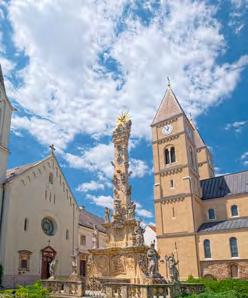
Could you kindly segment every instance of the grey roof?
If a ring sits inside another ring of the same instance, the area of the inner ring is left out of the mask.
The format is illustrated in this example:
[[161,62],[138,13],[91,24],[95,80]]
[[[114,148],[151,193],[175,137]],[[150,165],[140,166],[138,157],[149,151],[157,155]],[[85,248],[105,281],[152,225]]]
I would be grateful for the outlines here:
[[234,173],[236,174],[231,174],[215,177],[209,179],[201,180],[202,194],[202,198],[203,200],[224,197],[236,194],[248,193],[248,171],[243,171],[245,172]]
[[199,227],[198,232],[211,232],[229,230],[235,229],[248,228],[248,217],[243,217],[241,218],[229,219],[216,222],[212,222],[204,223]]
[[80,210],[79,221],[79,225],[84,226],[89,228],[94,229],[95,224],[96,226],[96,227],[99,231],[104,232],[106,232],[105,228],[101,225],[105,222],[104,221],[102,218],[95,215],[89,212],[84,209],[82,209]]

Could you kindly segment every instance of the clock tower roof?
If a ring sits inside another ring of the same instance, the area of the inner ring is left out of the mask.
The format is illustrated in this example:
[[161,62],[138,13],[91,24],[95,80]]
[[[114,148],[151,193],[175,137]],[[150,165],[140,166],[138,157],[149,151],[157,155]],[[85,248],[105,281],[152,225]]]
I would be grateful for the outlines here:
[[160,122],[179,114],[184,113],[184,112],[175,95],[173,91],[170,86],[169,84],[168,87],[164,96],[157,111],[152,123],[152,126]]

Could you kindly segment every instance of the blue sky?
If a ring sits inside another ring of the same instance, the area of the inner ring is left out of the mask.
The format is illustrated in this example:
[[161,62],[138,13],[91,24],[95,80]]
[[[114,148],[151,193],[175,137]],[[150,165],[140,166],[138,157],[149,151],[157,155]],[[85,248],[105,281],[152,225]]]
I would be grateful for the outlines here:
[[10,141],[10,149],[9,168],[42,159],[49,153],[49,145],[54,143],[57,149],[56,154],[70,185],[79,204],[102,216],[104,206],[110,206],[112,192],[111,185],[113,148],[111,141],[111,134],[117,115],[122,111],[129,111],[133,121],[130,155],[133,176],[130,182],[133,187],[133,198],[138,205],[138,216],[148,223],[153,221],[153,183],[150,123],[166,90],[166,76],[170,77],[174,91],[187,114],[192,114],[202,136],[212,150],[217,174],[227,173],[245,170],[248,166],[248,105],[247,101],[248,83],[248,0],[208,1],[179,0],[167,1],[113,1],[47,0],[39,1],[15,0],[0,2],[0,60],[4,72],[7,92],[12,103],[18,110],[13,114]]

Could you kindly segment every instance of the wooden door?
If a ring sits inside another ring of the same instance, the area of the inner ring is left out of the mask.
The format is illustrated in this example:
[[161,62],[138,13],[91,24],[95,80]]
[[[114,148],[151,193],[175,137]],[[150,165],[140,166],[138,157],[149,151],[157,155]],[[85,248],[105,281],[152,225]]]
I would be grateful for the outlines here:
[[41,279],[48,279],[50,276],[49,270],[49,266],[52,261],[55,257],[56,256],[56,252],[52,247],[48,246],[41,250],[42,255],[41,264]]

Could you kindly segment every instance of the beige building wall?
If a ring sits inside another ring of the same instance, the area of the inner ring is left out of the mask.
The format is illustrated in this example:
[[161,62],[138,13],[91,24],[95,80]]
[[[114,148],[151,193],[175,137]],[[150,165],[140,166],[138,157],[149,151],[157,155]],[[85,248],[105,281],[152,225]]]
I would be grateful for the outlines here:
[[174,253],[176,260],[179,260],[179,265],[178,267],[180,275],[180,279],[183,280],[187,279],[191,275],[195,276],[199,276],[198,269],[196,243],[194,235],[187,235],[185,234],[181,236],[176,234],[174,237],[170,237],[162,238],[158,237],[158,251],[161,257],[161,260],[159,264],[159,271],[164,277],[169,278],[169,273],[166,267],[166,262],[164,256]]
[[[51,155],[48,159],[38,164],[24,173],[11,180],[6,186],[5,202],[2,239],[4,244],[1,248],[1,262],[4,268],[4,284],[12,287],[19,283],[26,283],[41,278],[41,273],[42,261],[41,250],[50,245],[56,252],[56,257],[58,261],[57,274],[62,276],[70,274],[71,270],[71,259],[70,257],[78,245],[77,231],[78,227],[78,208],[63,175],[55,158]],[[19,271],[19,250],[26,250],[31,252],[30,261],[30,269],[27,273]],[[41,222],[44,217],[51,218],[56,224],[56,232],[54,236],[49,236],[44,233],[41,227]],[[49,183],[49,175],[53,173],[53,184]],[[28,222],[27,229],[28,230],[24,231],[24,222],[26,218]],[[69,236],[66,240],[66,232]]]
[[216,221],[223,220],[228,218],[232,218],[231,211],[231,206],[233,205],[237,205],[238,209],[238,217],[241,217],[248,216],[248,195],[246,194],[239,194],[241,195],[237,195],[228,197],[211,199],[203,201],[204,222],[205,221],[209,221],[208,216],[208,210],[211,209],[215,209]]

